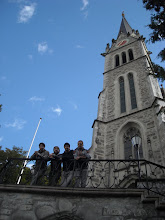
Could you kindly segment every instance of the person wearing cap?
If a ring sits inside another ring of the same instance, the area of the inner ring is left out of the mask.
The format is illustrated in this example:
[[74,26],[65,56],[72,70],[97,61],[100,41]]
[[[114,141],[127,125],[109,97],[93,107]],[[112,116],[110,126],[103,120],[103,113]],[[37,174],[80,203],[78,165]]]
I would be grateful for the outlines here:
[[35,151],[33,155],[29,158],[32,160],[36,160],[34,171],[30,185],[33,185],[38,184],[39,179],[45,174],[47,167],[47,161],[49,158],[49,153],[46,149],[45,151],[45,145],[44,143],[40,143],[39,146],[39,151]]

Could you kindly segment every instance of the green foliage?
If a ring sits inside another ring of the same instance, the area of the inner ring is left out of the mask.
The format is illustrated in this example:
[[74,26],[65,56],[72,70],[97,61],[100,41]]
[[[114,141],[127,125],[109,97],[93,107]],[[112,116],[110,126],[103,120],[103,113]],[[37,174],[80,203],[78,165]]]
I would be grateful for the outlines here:
[[165,79],[165,69],[157,64],[152,63],[153,65],[154,72],[157,73],[153,76],[156,76],[160,81],[164,81]]
[[[12,149],[6,148],[5,151],[1,149],[3,148],[0,145],[0,168],[1,182],[2,182],[6,184],[16,184],[18,178],[21,170],[23,166],[23,160],[11,160],[11,158],[25,158],[27,152],[25,151],[21,148],[14,146]],[[22,184],[26,182],[30,182],[29,178],[31,173],[29,168],[27,166],[24,171],[24,175],[22,176],[21,183]],[[4,169],[4,167],[7,163],[7,165]]]
[[151,15],[151,22],[148,26],[149,28],[153,30],[153,31],[150,36],[151,36],[150,39],[152,43],[155,43],[156,41],[160,41],[164,39],[165,39],[165,1],[163,0],[143,0],[144,8],[145,6],[146,10],[151,10],[155,12]]
[[[150,35],[150,39],[148,40],[154,43],[158,41],[161,41],[165,39],[165,0],[143,0],[144,8],[145,6],[146,10],[152,10],[154,13],[151,14],[151,22],[148,26],[152,31],[152,33]],[[154,70],[156,73],[156,77],[160,79],[161,81],[165,80],[165,69],[162,67],[156,64],[153,65]],[[161,60],[162,62],[165,61],[165,48],[159,52],[158,56]]]
[[158,58],[159,56],[162,60],[162,62],[165,61],[165,47],[163,50],[162,49],[158,55]]
[[5,163],[6,163],[6,161],[10,158],[21,158],[25,157],[27,152],[25,151],[22,150],[24,149],[15,146],[14,145],[12,149],[6,148],[4,152],[4,150],[2,150],[2,146],[0,146],[0,162],[2,163],[1,166]]

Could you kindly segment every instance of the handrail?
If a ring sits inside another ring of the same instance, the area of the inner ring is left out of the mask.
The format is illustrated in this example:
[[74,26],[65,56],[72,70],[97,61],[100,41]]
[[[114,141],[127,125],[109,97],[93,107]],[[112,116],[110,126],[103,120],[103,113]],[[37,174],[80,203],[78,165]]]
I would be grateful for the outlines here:
[[[129,160],[116,160],[104,159],[100,160],[92,159],[85,159],[78,161],[73,159],[68,162],[60,160],[49,158],[46,160],[41,159],[21,158],[10,158],[6,164],[1,168],[0,173],[0,183],[7,184],[16,184],[16,182],[20,176],[24,160],[28,161],[27,165],[31,161],[35,161],[36,163],[35,167],[26,167],[23,175],[21,175],[22,178],[20,184],[27,185],[37,185],[39,184],[48,186],[48,185],[61,187],[65,186],[78,187],[101,188],[129,188],[146,189],[150,192],[165,196],[165,167],[163,166],[144,159],[138,160],[133,159]],[[70,183],[68,182],[70,177]]]

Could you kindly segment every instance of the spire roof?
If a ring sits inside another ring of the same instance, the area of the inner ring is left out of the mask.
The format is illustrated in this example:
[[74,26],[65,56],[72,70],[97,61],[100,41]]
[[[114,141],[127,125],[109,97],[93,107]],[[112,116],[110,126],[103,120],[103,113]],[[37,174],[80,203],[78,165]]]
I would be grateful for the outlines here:
[[118,35],[117,39],[119,37],[121,33],[123,33],[127,34],[129,31],[130,35],[132,33],[132,29],[130,25],[128,23],[125,17],[124,12],[122,14],[122,19],[119,32]]

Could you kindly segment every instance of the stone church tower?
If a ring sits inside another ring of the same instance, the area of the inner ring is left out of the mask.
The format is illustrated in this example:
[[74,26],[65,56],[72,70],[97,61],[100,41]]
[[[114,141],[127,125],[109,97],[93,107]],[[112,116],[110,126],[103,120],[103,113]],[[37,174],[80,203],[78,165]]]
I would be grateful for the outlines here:
[[98,106],[98,114],[96,119],[93,124],[93,132],[92,145],[90,152],[93,159],[137,159],[137,149],[132,146],[131,139],[136,133],[141,137],[142,141],[139,151],[140,155],[140,159],[145,159],[160,164],[165,165],[165,108],[164,89],[159,87],[157,79],[153,76],[154,74],[150,57],[144,41],[145,40],[143,36],[139,34],[138,30],[134,31],[128,23],[123,13],[122,15],[122,21],[117,39],[112,39],[112,43],[111,48],[108,43],[106,49],[101,55],[105,57],[104,78],[103,88],[98,97],[99,101]]

